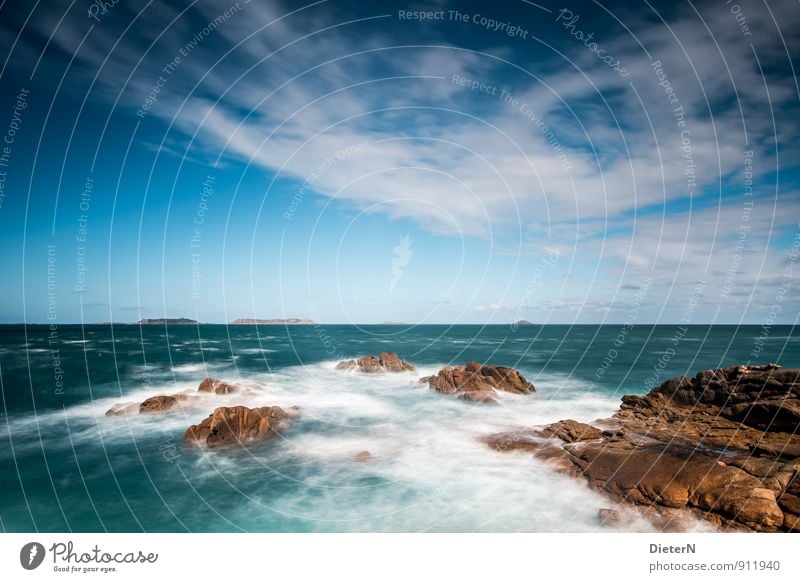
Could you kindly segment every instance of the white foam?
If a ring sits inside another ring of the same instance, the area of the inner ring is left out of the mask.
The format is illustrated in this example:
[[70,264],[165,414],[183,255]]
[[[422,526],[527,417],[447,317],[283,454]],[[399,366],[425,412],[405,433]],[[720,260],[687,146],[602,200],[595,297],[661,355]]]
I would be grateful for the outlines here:
[[[589,420],[610,414],[616,407],[616,399],[579,392],[580,382],[550,376],[557,389],[551,394],[543,377],[538,393],[528,396],[500,395],[500,406],[482,406],[438,393],[417,382],[418,377],[435,372],[440,366],[425,367],[414,374],[367,374],[334,370],[335,361],[316,365],[291,368],[259,378],[265,389],[256,400],[282,405],[295,404],[302,408],[300,427],[285,434],[282,442],[258,461],[278,471],[283,462],[308,469],[309,473],[289,494],[276,499],[274,492],[259,499],[265,507],[288,516],[302,517],[321,530],[398,531],[608,531],[597,518],[599,508],[616,506],[577,481],[554,473],[552,468],[527,454],[501,454],[490,450],[479,437],[521,426],[543,424],[568,417]],[[241,463],[216,465],[213,459],[224,456],[214,453],[202,461],[204,478],[230,477],[244,470]],[[650,525],[633,512],[617,529],[651,531]],[[359,484],[358,477],[378,477],[383,485],[372,487]],[[373,458],[367,463],[355,463],[354,456],[367,450]]]
[[272,353],[277,353],[279,350],[264,348],[245,348],[243,349],[236,349],[233,351],[237,354],[251,354]]
[[[178,442],[187,427],[200,421],[217,406],[299,406],[302,410],[294,428],[281,436],[283,440],[239,453],[208,451],[182,459],[194,479],[226,489],[238,480],[251,481],[269,469],[291,468],[297,482],[280,494],[274,491],[256,492],[253,500],[280,514],[305,518],[317,529],[359,531],[606,531],[597,518],[598,509],[615,505],[591,491],[583,482],[558,475],[547,465],[523,453],[499,454],[481,442],[481,437],[501,431],[544,424],[565,418],[588,420],[607,416],[617,408],[617,399],[591,392],[592,384],[554,375],[541,375],[536,379],[537,393],[525,396],[500,394],[498,406],[485,406],[438,393],[417,379],[436,372],[442,365],[422,366],[415,373],[371,374],[334,370],[336,362],[330,361],[255,375],[244,380],[220,375],[224,379],[241,385],[243,392],[230,395],[197,394],[198,379],[209,371],[202,363],[175,365],[172,372],[197,378],[157,384],[124,386],[120,394],[66,409],[73,442],[98,446],[164,434]],[[118,402],[140,402],[153,395],[194,392],[197,402],[173,414],[105,417],[105,411]],[[10,419],[11,434],[35,434],[36,423],[47,428],[54,421],[63,422],[64,411],[53,411],[36,418]],[[650,531],[650,526],[634,514],[620,529]],[[242,503],[248,510],[239,517],[244,524],[252,521],[252,503]],[[357,464],[353,457],[368,450],[373,459]],[[28,443],[15,441],[15,445],[36,447],[35,438]]]

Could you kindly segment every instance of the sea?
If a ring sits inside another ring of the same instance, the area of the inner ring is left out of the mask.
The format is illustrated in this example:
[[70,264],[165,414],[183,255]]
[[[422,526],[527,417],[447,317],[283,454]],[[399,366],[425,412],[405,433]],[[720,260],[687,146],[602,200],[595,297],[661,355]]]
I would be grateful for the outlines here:
[[[525,452],[503,453],[492,451],[481,438],[494,433],[537,426],[567,418],[588,421],[613,415],[623,394],[640,394],[672,377],[735,364],[776,362],[785,367],[800,367],[800,330],[791,326],[553,325],[295,325],[114,325],[0,325],[0,531],[19,532],[540,532],[650,531],[653,527],[630,508],[624,508]],[[300,406],[300,415],[288,431],[265,443],[219,450],[184,445],[183,432],[219,406]],[[472,403],[431,390],[418,378],[469,360],[518,368],[537,388],[532,395],[501,394],[499,406]],[[196,406],[170,414],[107,417],[105,413],[114,403],[139,402],[152,395],[193,392],[208,375],[241,385],[241,394],[202,396]],[[376,375],[334,369],[339,360],[392,350],[416,366],[416,372]],[[623,518],[613,526],[602,524],[597,514],[601,508],[619,509]],[[356,455],[368,450],[371,460],[358,463]]]

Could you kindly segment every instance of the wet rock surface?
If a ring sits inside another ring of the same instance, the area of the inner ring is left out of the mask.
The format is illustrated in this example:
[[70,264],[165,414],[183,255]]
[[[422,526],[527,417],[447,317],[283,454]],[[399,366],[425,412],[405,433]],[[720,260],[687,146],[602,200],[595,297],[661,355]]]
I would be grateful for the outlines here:
[[442,369],[437,374],[419,379],[421,383],[426,383],[432,388],[445,394],[453,394],[470,401],[486,403],[497,403],[496,394],[500,391],[516,394],[529,394],[535,391],[533,384],[526,379],[521,373],[512,368],[490,365],[484,365],[471,361],[464,366],[448,367]]
[[406,361],[401,359],[395,352],[382,352],[379,356],[369,355],[356,359],[340,361],[335,368],[338,370],[353,370],[365,373],[381,373],[390,372],[394,373],[410,371],[415,371],[416,369],[413,365]]
[[259,443],[270,439],[289,428],[300,411],[296,408],[284,409],[277,406],[268,406],[256,408],[249,408],[242,405],[232,407],[220,407],[198,424],[190,426],[184,434],[184,441],[191,444],[202,444],[210,448]]
[[235,385],[216,378],[208,377],[201,382],[198,388],[198,392],[204,393],[227,394],[235,393],[240,391],[239,387]]
[[149,414],[162,412],[166,412],[178,406],[179,400],[174,396],[169,396],[161,395],[148,398],[139,405],[139,414]]
[[674,525],[687,513],[705,520],[723,530],[776,531],[800,531],[800,370],[766,366],[739,366],[699,372],[694,378],[672,378],[643,396],[624,396],[619,411],[611,418],[589,424],[566,420],[546,426],[490,436],[485,441],[497,451],[527,451],[547,460],[566,473],[586,479],[589,484],[617,500],[648,508],[647,515],[667,516]]
[[[127,402],[115,404],[105,412],[105,416],[123,416],[131,414],[143,414],[164,413],[177,410],[181,406],[191,406],[199,401],[199,396],[192,393],[183,392],[170,395],[159,395],[148,398],[140,403]],[[206,378],[200,383],[197,392],[221,395],[236,393],[240,391],[238,386],[213,378]]]

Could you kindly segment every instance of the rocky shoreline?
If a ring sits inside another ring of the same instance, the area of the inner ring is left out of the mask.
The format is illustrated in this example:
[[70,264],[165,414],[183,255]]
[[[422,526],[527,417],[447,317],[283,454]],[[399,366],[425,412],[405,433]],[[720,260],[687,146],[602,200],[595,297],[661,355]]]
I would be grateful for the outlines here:
[[619,410],[613,417],[588,424],[566,419],[543,427],[492,435],[484,440],[496,451],[527,451],[566,473],[584,479],[592,487],[619,502],[638,505],[658,528],[681,530],[688,517],[700,518],[723,531],[800,531],[800,370],[766,366],[739,366],[699,372],[694,378],[680,377],[671,379],[644,396],[624,396]]
[[[619,409],[612,417],[587,423],[566,419],[554,423],[484,436],[480,439],[498,453],[525,452],[547,462],[563,473],[586,480],[588,485],[619,504],[634,506],[661,531],[683,531],[697,518],[722,531],[800,532],[800,369],[782,369],[774,364],[761,366],[739,366],[699,372],[695,377],[674,377],[643,396],[623,396]],[[300,408],[217,406],[207,417],[185,430],[184,443],[211,448],[262,443],[288,430],[300,413]],[[526,396],[536,392],[533,384],[513,368],[469,362],[463,366],[448,367],[418,380],[441,394],[483,404],[498,404],[500,392]],[[114,405],[105,414],[109,416],[168,413],[196,408],[208,403],[208,397],[226,399],[245,392],[238,385],[207,377],[194,392],[153,396],[140,403],[127,402]],[[376,374],[415,372],[416,368],[392,351],[340,362],[335,368],[342,372]],[[599,517],[602,523],[613,524],[618,518],[615,510],[604,509]],[[373,458],[366,449],[354,457],[355,462],[368,462]]]

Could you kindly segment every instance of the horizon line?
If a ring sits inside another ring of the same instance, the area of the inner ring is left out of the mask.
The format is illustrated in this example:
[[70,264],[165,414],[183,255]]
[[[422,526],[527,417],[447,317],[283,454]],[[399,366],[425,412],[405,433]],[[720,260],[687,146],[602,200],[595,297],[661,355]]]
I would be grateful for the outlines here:
[[690,327],[722,325],[731,326],[755,326],[764,327],[787,326],[793,327],[800,326],[800,322],[782,323],[775,322],[771,324],[759,323],[725,322],[692,323],[674,322],[642,322],[632,324],[624,321],[592,322],[555,322],[539,323],[531,322],[523,324],[516,322],[497,322],[479,323],[457,322],[435,322],[415,323],[393,322],[332,322],[286,323],[279,322],[269,323],[244,323],[201,321],[194,321],[185,323],[167,322],[143,323],[136,321],[95,321],[89,322],[71,321],[69,322],[0,322],[0,326],[48,326],[125,325],[138,325],[143,327],[158,326],[193,326],[206,325],[247,326],[254,327],[261,326],[310,327],[323,325],[360,326],[400,326],[413,327],[429,325],[444,326],[505,326],[530,327],[556,325],[562,326],[567,325],[576,326],[621,325],[635,327],[639,326],[678,325]]

